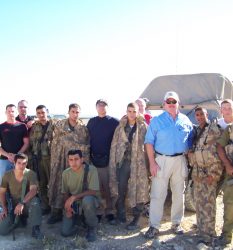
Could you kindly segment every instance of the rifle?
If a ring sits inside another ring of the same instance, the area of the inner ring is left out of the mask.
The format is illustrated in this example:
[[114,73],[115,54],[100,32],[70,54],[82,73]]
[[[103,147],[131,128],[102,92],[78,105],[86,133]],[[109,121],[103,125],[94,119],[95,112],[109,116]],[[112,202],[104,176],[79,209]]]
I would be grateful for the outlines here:
[[[11,198],[9,193],[8,192],[7,197],[8,211],[10,218],[13,223],[11,226],[9,231],[12,231],[12,237],[14,242],[15,240],[15,229],[18,225],[20,220],[20,216],[18,215],[15,216],[14,213],[14,209],[12,196]],[[22,203],[26,192],[27,180],[26,176],[24,176],[22,183],[21,200]]]
[[49,121],[48,120],[46,124],[43,128],[41,137],[38,142],[37,154],[33,153],[32,158],[32,163],[34,172],[35,171],[37,175],[38,181],[40,181],[39,165],[39,161],[41,158],[41,144],[43,141],[49,125]]
[[38,156],[34,154],[32,156],[32,161],[33,171],[36,172],[38,180],[39,182],[40,180],[39,165],[39,163]]

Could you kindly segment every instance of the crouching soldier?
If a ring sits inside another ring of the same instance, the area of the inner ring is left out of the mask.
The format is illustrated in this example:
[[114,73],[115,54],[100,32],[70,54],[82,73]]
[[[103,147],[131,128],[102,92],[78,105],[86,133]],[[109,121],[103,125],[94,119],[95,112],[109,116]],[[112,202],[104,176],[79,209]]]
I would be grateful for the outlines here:
[[221,177],[222,171],[222,167],[221,162],[217,154],[216,143],[221,134],[221,130],[217,123],[208,121],[208,114],[206,109],[198,106],[195,110],[195,116],[198,126],[194,128],[193,133],[194,133],[193,144],[192,152],[189,153],[189,159],[190,163],[193,168],[192,174],[192,178],[194,182],[194,195],[196,206],[197,227],[199,236],[201,237],[201,241],[203,241],[207,244],[211,243],[216,235],[215,226],[216,204],[216,193],[217,183]]
[[64,198],[64,211],[61,234],[66,237],[73,235],[77,232],[76,225],[78,221],[77,220],[78,215],[83,213],[86,225],[87,223],[88,231],[86,237],[88,241],[96,241],[96,229],[98,221],[96,214],[96,209],[98,206],[98,201],[97,196],[99,189],[99,183],[97,169],[93,166],[89,166],[84,162],[81,150],[70,150],[68,153],[68,162],[70,167],[62,172],[62,191]]
[[24,153],[19,153],[15,155],[14,160],[15,168],[5,173],[1,184],[0,191],[0,200],[2,207],[2,211],[0,214],[0,235],[6,235],[12,231],[16,227],[21,223],[22,226],[26,226],[28,215],[32,226],[32,237],[38,239],[42,239],[43,235],[40,231],[40,227],[42,218],[39,198],[37,197],[38,187],[38,183],[36,175],[33,171],[26,168],[28,158]]

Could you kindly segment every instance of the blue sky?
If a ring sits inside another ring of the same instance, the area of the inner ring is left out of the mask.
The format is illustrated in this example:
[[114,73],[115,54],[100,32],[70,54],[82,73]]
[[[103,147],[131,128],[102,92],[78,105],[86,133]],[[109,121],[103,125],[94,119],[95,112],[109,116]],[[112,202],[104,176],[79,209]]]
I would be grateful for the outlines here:
[[137,98],[152,79],[160,75],[211,72],[221,73],[233,80],[232,60],[233,56],[233,38],[232,34],[233,12],[233,0],[199,0],[193,1],[163,0],[120,0],[116,1],[94,0],[27,0],[0,0],[0,81],[1,85],[0,100],[0,114],[4,113],[5,105],[9,103],[16,103],[21,99],[28,99],[31,108],[30,113],[34,113],[35,107],[39,104],[46,104],[52,113],[66,113],[68,106],[72,102],[77,102],[81,105],[83,114],[95,114],[95,101],[100,98],[105,98],[109,101],[110,114],[120,117],[125,111],[127,104]]

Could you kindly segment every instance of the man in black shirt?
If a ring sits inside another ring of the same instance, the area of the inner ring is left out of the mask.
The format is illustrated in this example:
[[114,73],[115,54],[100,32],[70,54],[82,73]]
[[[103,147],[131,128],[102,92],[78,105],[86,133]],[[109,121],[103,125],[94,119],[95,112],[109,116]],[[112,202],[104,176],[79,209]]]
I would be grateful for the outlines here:
[[29,145],[29,141],[27,128],[25,124],[18,122],[15,118],[16,111],[16,107],[14,104],[10,104],[6,106],[6,113],[7,119],[5,123],[0,124],[0,141],[1,145],[0,150],[0,185],[1,183],[2,177],[6,171],[13,169],[14,165],[14,158],[15,154],[19,153],[24,153],[27,149]]
[[34,124],[34,120],[32,116],[28,116],[27,114],[28,102],[26,100],[22,100],[18,102],[18,116],[16,117],[16,121],[17,121],[21,122],[25,124],[30,131],[30,127],[31,129],[33,122]]
[[[99,179],[100,189],[102,198],[105,198],[106,202],[106,208],[105,213],[108,220],[110,224],[115,224],[116,222],[113,215],[112,199],[111,198],[109,186],[109,169],[108,171],[109,158],[111,143],[113,136],[115,130],[119,123],[117,119],[107,115],[107,109],[108,105],[106,100],[100,99],[96,103],[96,108],[98,116],[94,117],[90,119],[87,125],[90,137],[90,148],[91,156],[90,158],[93,164],[97,168]],[[99,211],[99,217],[100,219],[104,211]]]

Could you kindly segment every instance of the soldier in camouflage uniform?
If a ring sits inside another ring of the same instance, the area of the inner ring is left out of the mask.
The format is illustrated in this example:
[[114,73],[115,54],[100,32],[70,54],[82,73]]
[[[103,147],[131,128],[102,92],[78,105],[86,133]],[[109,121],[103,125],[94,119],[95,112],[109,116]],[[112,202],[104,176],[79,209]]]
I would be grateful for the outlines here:
[[67,156],[70,149],[78,149],[82,151],[83,155],[84,161],[88,163],[89,161],[89,154],[90,149],[89,138],[89,134],[87,129],[83,122],[79,119],[80,107],[79,105],[74,103],[69,105],[69,109],[68,113],[69,115],[68,119],[61,120],[56,123],[51,149],[51,170],[49,186],[49,202],[52,209],[51,217],[47,221],[48,224],[53,224],[63,219],[62,218],[63,198],[61,191],[62,181],[62,173],[65,169],[69,167],[68,162]]
[[50,177],[50,159],[51,145],[53,138],[53,134],[55,123],[51,118],[49,121],[48,117],[47,108],[43,105],[39,105],[36,109],[36,114],[38,119],[33,125],[31,129],[29,138],[30,142],[30,149],[33,160],[32,168],[37,174],[39,182],[39,192],[42,204],[41,203],[42,209],[42,214],[46,214],[50,212],[50,209],[48,197],[48,185]]
[[[227,244],[231,243],[232,239],[233,221],[233,194],[232,196],[233,190],[233,124],[230,124],[224,131],[222,135],[219,139],[218,141],[217,148],[219,156],[222,161],[226,171],[225,180],[224,179],[223,190],[224,194],[223,198],[224,208],[224,222],[221,236],[220,237],[217,242],[219,244],[223,246],[227,245]],[[233,108],[232,110],[232,118],[233,116]]]
[[139,106],[135,103],[130,103],[127,107],[127,116],[122,118],[118,126],[115,131],[111,145],[109,169],[110,173],[110,189],[112,197],[117,199],[116,203],[118,222],[126,222],[126,216],[125,205],[126,193],[128,194],[129,204],[133,211],[133,220],[127,225],[127,229],[130,230],[137,228],[137,224],[144,204],[149,201],[148,172],[148,167],[146,163],[146,154],[144,144],[144,140],[147,128],[146,124],[143,117],[139,115]]
[[220,125],[219,127],[216,122],[208,123],[208,115],[207,110],[201,107],[195,108],[195,117],[199,125],[193,129],[194,136],[193,141],[193,146],[192,150],[189,154],[190,165],[193,167],[192,176],[194,183],[194,195],[196,206],[196,213],[198,234],[204,238],[202,239],[208,242],[208,243],[212,241],[212,237],[216,236],[215,226],[216,204],[216,193],[217,183],[221,177],[222,171],[222,167],[221,162],[217,154],[216,145],[216,140],[220,137],[221,133]]

